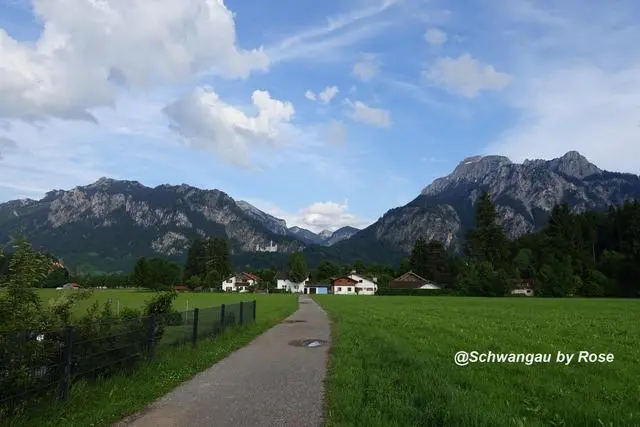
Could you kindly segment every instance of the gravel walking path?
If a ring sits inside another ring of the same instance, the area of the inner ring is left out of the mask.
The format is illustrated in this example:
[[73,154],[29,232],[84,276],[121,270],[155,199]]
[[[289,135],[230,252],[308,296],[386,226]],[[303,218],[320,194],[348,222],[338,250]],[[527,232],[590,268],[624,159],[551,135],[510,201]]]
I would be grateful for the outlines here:
[[[199,374],[141,412],[118,423],[118,427],[247,427],[321,426],[323,422],[323,402],[324,382],[330,336],[330,328],[326,314],[310,297],[302,295],[299,299],[299,309],[284,322],[267,331],[249,344]],[[293,346],[291,341],[308,339],[323,340],[327,343],[318,347]]]

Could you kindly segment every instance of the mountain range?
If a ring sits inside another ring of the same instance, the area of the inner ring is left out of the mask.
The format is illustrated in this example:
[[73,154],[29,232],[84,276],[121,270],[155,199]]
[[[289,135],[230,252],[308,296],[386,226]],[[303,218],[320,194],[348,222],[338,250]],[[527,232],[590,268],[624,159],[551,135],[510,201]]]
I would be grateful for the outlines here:
[[447,176],[435,180],[407,205],[389,210],[376,222],[362,230],[351,227],[317,233],[298,227],[288,227],[285,221],[262,211],[245,201],[237,201],[221,190],[203,190],[184,184],[179,186],[161,185],[152,189],[134,181],[121,181],[103,178],[92,184],[68,190],[52,190],[40,200],[14,200],[0,204],[0,243],[6,243],[17,231],[22,231],[35,246],[59,256],[68,264],[104,271],[128,271],[139,256],[163,256],[176,260],[183,260],[190,242],[197,237],[224,237],[228,239],[232,254],[243,266],[260,267],[282,264],[288,253],[304,249],[311,264],[326,259],[342,262],[360,259],[366,262],[395,262],[407,255],[418,236],[442,241],[452,250],[459,250],[465,232],[474,225],[474,202],[485,191],[491,193],[500,220],[509,236],[514,238],[543,227],[554,204],[566,202],[576,211],[602,210],[626,200],[640,197],[640,179],[637,175],[603,171],[577,152],[573,151],[553,160],[528,160],[523,163],[514,163],[502,156],[477,156],[466,158]]
[[574,212],[589,210],[604,210],[613,205],[618,205],[629,199],[640,198],[640,178],[633,174],[612,172],[601,170],[576,151],[570,151],[561,157],[550,160],[528,160],[520,164],[511,162],[508,158],[501,156],[477,156],[466,158],[447,176],[435,180],[407,205],[389,210],[377,221],[348,240],[335,245],[334,249],[352,253],[354,246],[365,252],[367,246],[373,244],[408,253],[416,239],[421,236],[441,241],[452,250],[459,250],[466,231],[474,226],[475,216],[474,202],[484,191],[489,193],[496,207],[498,218],[509,237],[516,238],[530,232],[538,230],[545,225],[554,205],[567,202]]

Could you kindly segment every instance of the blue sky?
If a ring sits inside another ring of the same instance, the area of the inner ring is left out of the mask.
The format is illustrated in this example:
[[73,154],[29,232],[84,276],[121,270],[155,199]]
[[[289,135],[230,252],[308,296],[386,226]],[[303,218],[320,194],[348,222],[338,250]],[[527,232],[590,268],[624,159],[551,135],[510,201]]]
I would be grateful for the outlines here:
[[410,0],[332,0],[320,2],[227,0],[139,1],[107,0],[11,0],[0,3],[0,201],[26,197],[39,199],[47,190],[88,184],[103,176],[134,180],[150,186],[167,183],[219,189],[297,225],[317,231],[348,225],[365,227],[389,209],[410,201],[435,178],[448,174],[465,157],[478,154],[504,154],[515,160],[556,157],[576,149],[602,168],[639,173],[640,143],[640,4],[634,1],[593,2],[586,9],[581,1],[485,0],[457,2]]

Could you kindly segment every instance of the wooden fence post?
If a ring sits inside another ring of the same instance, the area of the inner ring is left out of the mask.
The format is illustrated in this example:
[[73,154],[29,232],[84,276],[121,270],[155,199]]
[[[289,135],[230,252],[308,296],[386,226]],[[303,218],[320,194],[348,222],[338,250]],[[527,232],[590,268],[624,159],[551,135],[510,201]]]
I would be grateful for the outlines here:
[[73,342],[73,336],[74,330],[72,326],[66,326],[64,333],[64,346],[62,354],[62,368],[63,368],[60,386],[60,399],[64,401],[68,398],[68,396],[71,384],[71,373],[73,349],[72,350]]
[[192,342],[193,346],[197,346],[198,335],[199,317],[199,309],[195,307],[194,311],[193,322],[193,331]]
[[239,323],[241,326],[244,322],[244,302],[242,301],[241,300],[240,305]]
[[225,304],[222,304],[220,307],[220,321],[221,331],[224,331],[225,327]]
[[155,315],[151,314],[148,318],[148,334],[149,354],[149,358],[152,359],[155,357],[155,342],[156,322]]

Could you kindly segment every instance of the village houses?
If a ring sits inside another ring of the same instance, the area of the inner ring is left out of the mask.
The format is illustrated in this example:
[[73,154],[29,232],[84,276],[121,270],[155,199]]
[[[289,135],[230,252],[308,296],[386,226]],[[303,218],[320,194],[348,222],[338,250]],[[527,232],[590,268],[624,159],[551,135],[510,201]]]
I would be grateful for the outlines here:
[[250,273],[242,272],[233,275],[229,277],[222,282],[222,290],[226,292],[238,292],[242,293],[249,292],[260,280],[260,278]]

